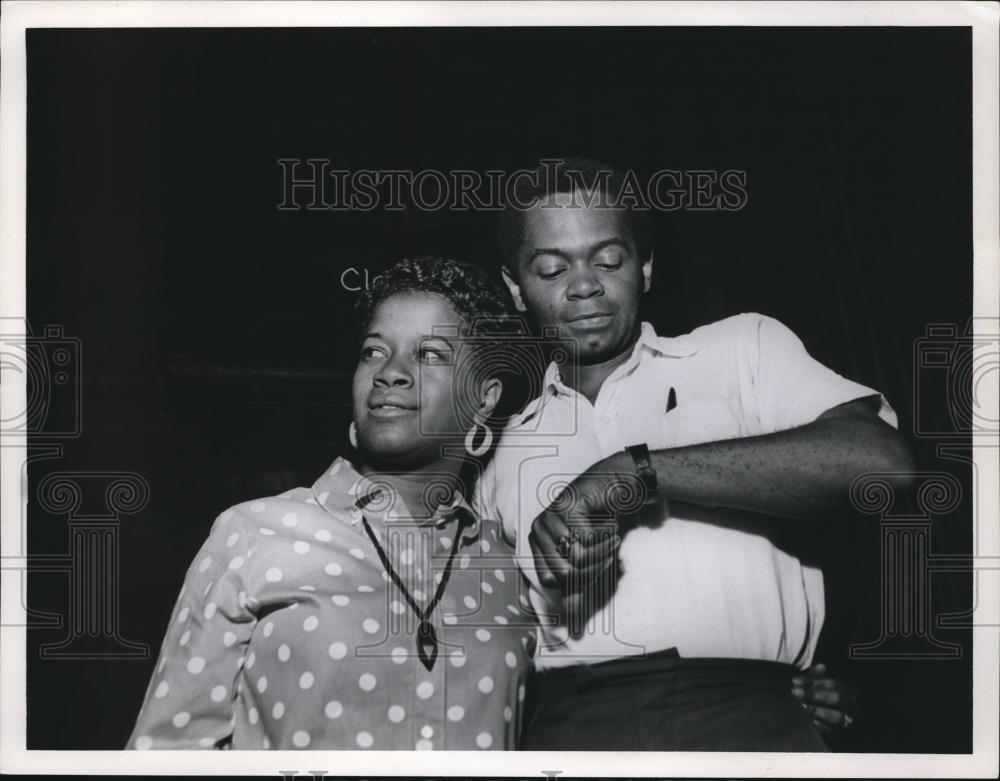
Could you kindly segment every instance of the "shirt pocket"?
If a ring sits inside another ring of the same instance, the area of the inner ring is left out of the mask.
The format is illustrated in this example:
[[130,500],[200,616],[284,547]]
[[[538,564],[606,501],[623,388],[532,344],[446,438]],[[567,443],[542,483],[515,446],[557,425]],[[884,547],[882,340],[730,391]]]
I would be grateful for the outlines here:
[[646,443],[652,450],[672,448],[739,437],[744,435],[740,421],[725,399],[683,402],[662,417],[658,426],[650,426],[649,430],[653,438]]

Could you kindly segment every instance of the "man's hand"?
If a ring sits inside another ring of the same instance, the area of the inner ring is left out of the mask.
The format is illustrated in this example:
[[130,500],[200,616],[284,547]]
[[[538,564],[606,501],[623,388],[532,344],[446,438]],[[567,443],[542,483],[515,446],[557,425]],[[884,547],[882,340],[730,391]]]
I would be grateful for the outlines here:
[[534,521],[529,538],[539,578],[543,586],[560,588],[566,593],[577,593],[600,576],[614,560],[614,553],[621,542],[618,520],[635,512],[642,506],[646,497],[644,487],[636,472],[634,460],[623,451],[595,464],[575,479]]
[[825,664],[817,664],[793,678],[792,694],[810,714],[814,724],[826,739],[835,739],[857,718],[859,711],[859,693],[857,687],[849,682],[831,677]]

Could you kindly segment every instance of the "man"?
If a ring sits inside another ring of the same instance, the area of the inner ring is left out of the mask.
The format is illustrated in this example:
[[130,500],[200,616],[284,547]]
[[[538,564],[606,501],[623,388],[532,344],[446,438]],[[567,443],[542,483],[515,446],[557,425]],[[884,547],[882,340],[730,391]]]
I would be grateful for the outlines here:
[[541,395],[511,420],[480,482],[480,511],[499,520],[516,545],[531,586],[529,599],[541,622],[536,660],[538,708],[525,736],[524,749],[823,750],[824,744],[788,690],[788,680],[812,660],[824,615],[823,578],[813,558],[821,524],[835,523],[849,508],[849,487],[861,473],[911,471],[910,449],[895,430],[896,415],[879,393],[841,377],[812,359],[794,334],[771,317],[741,314],[674,338],[662,338],[638,318],[640,298],[653,285],[653,257],[643,212],[618,207],[625,175],[589,161],[577,161],[557,170],[538,168],[537,182],[516,193],[519,207],[501,215],[499,234],[504,278],[518,310],[575,347],[575,359],[548,366]]

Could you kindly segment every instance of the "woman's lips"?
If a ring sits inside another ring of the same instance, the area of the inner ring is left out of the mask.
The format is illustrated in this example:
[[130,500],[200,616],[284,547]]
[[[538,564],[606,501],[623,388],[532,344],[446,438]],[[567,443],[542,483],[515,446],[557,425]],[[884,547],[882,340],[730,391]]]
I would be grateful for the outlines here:
[[390,419],[407,416],[416,412],[414,408],[386,403],[382,404],[374,405],[369,408],[369,416],[379,419]]

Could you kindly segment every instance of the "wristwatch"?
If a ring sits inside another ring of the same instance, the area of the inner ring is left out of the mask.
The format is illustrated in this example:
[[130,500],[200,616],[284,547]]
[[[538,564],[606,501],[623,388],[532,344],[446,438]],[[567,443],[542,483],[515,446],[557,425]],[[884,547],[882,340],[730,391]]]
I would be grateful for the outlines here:
[[645,489],[644,506],[657,502],[659,498],[656,473],[651,463],[651,459],[647,444],[638,444],[625,448],[633,460],[636,468],[637,474]]

